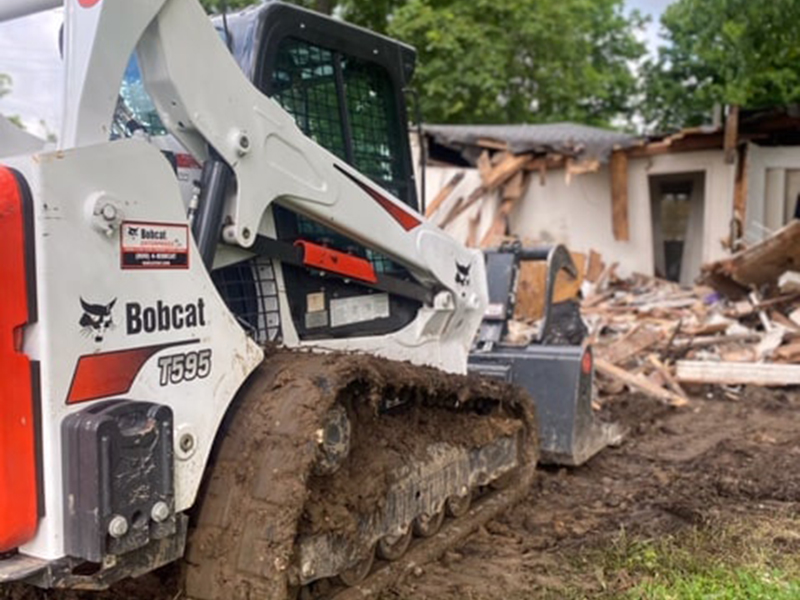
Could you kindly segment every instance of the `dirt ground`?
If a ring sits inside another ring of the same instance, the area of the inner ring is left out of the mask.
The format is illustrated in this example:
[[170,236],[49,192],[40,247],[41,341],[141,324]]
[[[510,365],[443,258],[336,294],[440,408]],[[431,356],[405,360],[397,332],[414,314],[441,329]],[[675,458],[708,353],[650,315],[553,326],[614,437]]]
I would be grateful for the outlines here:
[[638,395],[623,396],[608,403],[608,414],[631,428],[622,447],[607,450],[579,469],[540,470],[539,485],[521,505],[473,535],[463,546],[447,554],[440,563],[426,566],[421,577],[411,577],[386,594],[384,598],[447,599],[478,599],[600,597],[623,591],[631,585],[623,574],[607,573],[581,563],[581,558],[616,544],[621,534],[630,539],[651,539],[678,534],[682,531],[746,519],[797,515],[800,508],[800,427],[800,392],[771,390],[747,389],[735,403],[710,390],[698,389],[691,406],[675,410]]
[[[543,469],[529,497],[501,518],[488,524],[436,563],[427,565],[382,595],[383,600],[434,599],[439,600],[578,597],[597,598],[631,587],[624,573],[609,573],[585,563],[585,557],[616,543],[622,534],[630,539],[655,539],[728,521],[800,515],[800,427],[800,392],[746,389],[735,402],[710,389],[695,389],[690,407],[673,409],[639,395],[626,395],[607,402],[606,417],[620,421],[631,429],[621,447],[609,449],[579,469]],[[133,599],[143,587],[126,585],[100,598]],[[177,596],[168,571],[161,580],[162,600],[171,600]],[[771,543],[792,545],[791,552],[800,551],[800,537],[775,539]],[[70,594],[57,596],[65,600],[99,596]],[[56,597],[38,591],[25,599]]]

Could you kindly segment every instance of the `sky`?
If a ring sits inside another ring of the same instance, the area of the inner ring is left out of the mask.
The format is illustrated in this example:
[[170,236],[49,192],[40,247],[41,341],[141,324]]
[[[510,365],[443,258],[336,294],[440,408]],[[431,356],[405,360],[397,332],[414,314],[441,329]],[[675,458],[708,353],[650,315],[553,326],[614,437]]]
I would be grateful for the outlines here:
[[[12,76],[12,92],[0,99],[0,114],[20,116],[30,132],[45,137],[47,130],[57,133],[60,125],[60,108],[62,93],[61,65],[58,49],[58,33],[62,20],[62,9],[58,9],[0,24],[0,72]],[[652,19],[642,38],[653,53],[658,44],[658,23],[661,13],[673,0],[625,0],[628,9],[638,9],[643,15],[651,15]]]
[[63,18],[61,8],[0,24],[0,72],[10,75],[12,79],[12,92],[0,99],[0,113],[7,116],[19,115],[31,133],[42,136],[47,132],[38,122],[42,119],[50,130],[57,131],[60,120],[60,108],[62,93],[61,64],[58,47],[58,34]]

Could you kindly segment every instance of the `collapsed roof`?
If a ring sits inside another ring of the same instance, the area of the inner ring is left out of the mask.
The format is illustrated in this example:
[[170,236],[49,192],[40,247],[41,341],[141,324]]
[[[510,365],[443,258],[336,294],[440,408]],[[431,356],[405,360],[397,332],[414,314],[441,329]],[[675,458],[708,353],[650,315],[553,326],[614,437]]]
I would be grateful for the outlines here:
[[538,155],[552,154],[575,158],[581,161],[596,161],[607,163],[613,150],[633,145],[639,140],[635,136],[601,128],[566,122],[560,123],[533,125],[529,124],[511,125],[424,125],[423,130],[428,139],[431,158],[436,159],[439,154],[446,162],[474,165],[484,149],[507,150],[514,154],[532,153]]

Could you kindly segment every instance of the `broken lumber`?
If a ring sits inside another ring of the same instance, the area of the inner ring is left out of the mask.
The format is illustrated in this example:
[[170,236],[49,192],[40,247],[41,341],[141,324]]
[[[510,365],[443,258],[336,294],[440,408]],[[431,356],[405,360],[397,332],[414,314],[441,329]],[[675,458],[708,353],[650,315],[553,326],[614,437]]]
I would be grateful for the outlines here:
[[776,285],[781,275],[787,271],[794,270],[800,262],[800,220],[794,220],[761,242],[728,258],[703,266],[701,278],[703,282],[734,299],[744,296],[750,287],[759,287],[767,284]]
[[611,180],[612,216],[613,237],[617,241],[629,241],[630,237],[628,197],[628,155],[623,151],[613,151],[611,158],[610,166]]
[[667,385],[672,391],[682,397],[687,399],[688,403],[688,398],[686,393],[675,378],[669,369],[654,353],[648,356],[649,361],[653,366],[657,372],[661,374]]
[[771,387],[779,387],[793,385],[800,385],[800,365],[764,363],[719,362],[688,360],[681,360],[676,363],[678,382],[738,385],[744,384]]
[[608,346],[595,348],[595,352],[605,360],[612,364],[619,364],[623,363],[632,357],[649,348],[661,340],[664,333],[653,329],[643,327],[639,325],[635,325],[625,336]]
[[[536,320],[542,317],[544,313],[546,285],[548,266],[547,261],[521,261],[517,289],[517,303],[515,309],[515,318],[521,320]],[[583,279],[583,272],[585,264],[585,255],[578,253],[570,253],[573,260],[578,270],[578,277],[572,278],[567,272],[562,270],[557,274],[553,294],[552,303],[558,303],[577,298]]]
[[665,402],[676,407],[684,406],[689,403],[686,398],[658,386],[650,381],[645,377],[630,373],[600,358],[596,358],[594,362],[596,370],[605,375],[618,380],[630,387],[647,395]]
[[465,175],[465,171],[460,171],[453,175],[453,177],[448,182],[437,194],[430,204],[426,207],[425,214],[426,218],[430,218],[436,212],[457,186],[463,179]]

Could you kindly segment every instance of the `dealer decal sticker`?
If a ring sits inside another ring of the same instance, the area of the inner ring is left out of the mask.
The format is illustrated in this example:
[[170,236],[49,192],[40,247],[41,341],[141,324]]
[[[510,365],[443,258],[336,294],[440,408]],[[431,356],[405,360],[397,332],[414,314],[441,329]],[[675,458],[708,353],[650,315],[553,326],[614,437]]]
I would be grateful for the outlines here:
[[121,269],[189,269],[189,234],[188,225],[124,221],[122,225],[121,246]]

